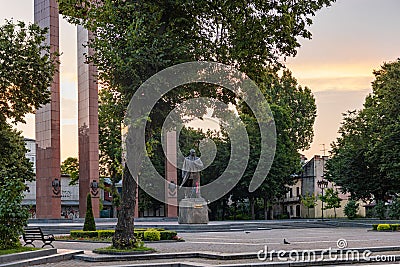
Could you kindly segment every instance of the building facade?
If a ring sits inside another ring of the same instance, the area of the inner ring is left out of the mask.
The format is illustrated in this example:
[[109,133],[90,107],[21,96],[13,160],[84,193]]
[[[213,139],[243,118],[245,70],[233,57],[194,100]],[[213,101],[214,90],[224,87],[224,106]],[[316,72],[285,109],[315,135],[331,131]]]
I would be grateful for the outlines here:
[[[322,190],[326,191],[327,188],[332,188],[339,192],[339,197],[341,200],[341,207],[336,209],[336,216],[339,217],[345,217],[344,210],[350,196],[349,194],[343,194],[338,186],[324,179],[326,162],[329,160],[328,156],[322,156],[316,155],[308,161],[302,156],[302,165],[303,165],[301,174],[293,177],[294,181],[294,185],[289,186],[288,192],[282,202],[279,209],[274,213],[278,214],[281,213],[286,214],[288,218],[322,218],[322,211],[325,218],[333,218],[335,215],[334,209],[322,210],[322,202],[319,197],[322,193]],[[316,204],[314,208],[309,208],[305,207],[301,200],[308,195],[314,195],[316,198]],[[365,208],[363,207],[363,203],[360,203],[359,216],[365,216]],[[326,185],[325,189],[320,188],[318,184],[319,181],[324,181]]]

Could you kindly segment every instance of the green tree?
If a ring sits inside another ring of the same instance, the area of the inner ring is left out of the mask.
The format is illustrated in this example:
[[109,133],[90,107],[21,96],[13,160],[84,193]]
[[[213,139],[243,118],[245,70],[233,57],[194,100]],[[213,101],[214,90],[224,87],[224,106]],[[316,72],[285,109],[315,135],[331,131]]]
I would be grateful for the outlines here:
[[75,157],[69,157],[63,161],[61,165],[61,174],[67,174],[70,176],[71,180],[69,184],[70,185],[76,185],[79,179],[79,163],[77,158]]
[[315,195],[308,192],[307,191],[306,195],[301,197],[301,203],[307,208],[308,214],[307,212],[307,217],[310,217],[310,209],[315,207],[317,204],[317,199]]
[[15,25],[12,21],[6,20],[4,24],[0,26],[0,108],[0,120],[8,119],[13,122],[24,122],[24,116],[28,113],[33,113],[35,109],[40,107],[48,102],[50,93],[48,87],[53,79],[55,68],[56,54],[51,54],[48,46],[44,44],[47,29],[42,29],[38,26],[30,23],[27,27],[24,22],[17,22]]
[[[96,52],[90,59],[99,68],[99,77],[105,88],[117,91],[126,105],[140,84],[159,71],[169,66],[183,62],[197,60],[210,60],[232,65],[245,72],[252,78],[257,78],[257,73],[267,65],[278,66],[278,58],[295,55],[299,44],[298,37],[311,38],[311,34],[307,28],[312,22],[311,18],[319,8],[332,4],[333,0],[294,1],[290,0],[267,2],[253,1],[244,3],[240,1],[165,1],[161,2],[135,1],[119,1],[103,0],[100,4],[87,0],[58,0],[61,12],[69,17],[69,21],[82,25],[96,34],[88,45]],[[235,103],[235,98],[229,94],[219,94],[215,87],[205,86],[186,86],[175,91],[173,97],[165,97],[155,108],[156,112],[150,114],[151,126],[146,128],[149,137],[161,127],[164,116],[179,103],[195,96],[218,96],[225,101]],[[141,158],[145,152],[138,150],[131,175],[125,172],[128,176],[124,177],[121,201],[124,211],[131,213],[134,208],[134,201],[130,201],[130,196],[135,194],[136,184],[134,180],[140,172]],[[134,240],[128,240],[129,236],[133,238],[133,218],[125,214],[119,218],[116,230],[116,234],[125,240],[114,237],[114,246],[120,247],[134,245]]]
[[96,226],[92,208],[92,200],[91,195],[92,194],[88,193],[87,198],[87,205],[85,219],[83,229],[83,231],[96,231]]
[[[316,115],[316,106],[314,97],[309,88],[303,88],[299,86],[296,80],[292,75],[290,71],[285,70],[280,77],[274,70],[267,68],[260,77],[260,88],[263,92],[265,96],[270,102],[270,106],[275,122],[277,136],[277,140],[275,154],[271,168],[261,187],[252,194],[250,199],[252,219],[256,218],[254,207],[255,199],[262,198],[264,203],[264,216],[266,219],[268,212],[267,207],[271,207],[272,202],[283,197],[287,190],[287,186],[293,184],[293,174],[297,173],[301,170],[299,150],[308,149],[313,137],[313,126]],[[245,182],[241,185],[248,185],[257,165],[260,151],[260,135],[257,121],[253,116],[246,106],[241,106],[241,119],[245,122],[251,145],[250,156],[250,162],[243,178]],[[241,188],[240,191],[245,189]]]
[[372,84],[372,92],[365,100],[364,108],[360,111],[346,112],[344,121],[339,131],[340,136],[332,146],[332,158],[327,164],[327,178],[342,187],[344,192],[350,192],[355,199],[366,199],[373,198],[377,201],[383,201],[386,196],[394,194],[400,191],[400,166],[396,163],[400,148],[400,124],[398,118],[399,107],[398,103],[399,99],[398,90],[399,86],[400,60],[389,63],[384,63],[380,70],[374,71],[375,80]]
[[110,177],[111,181],[111,185],[110,190],[112,197],[113,216],[116,217],[117,213],[117,209],[120,205],[120,196],[117,189],[116,184],[120,182],[122,178],[122,145],[121,128],[125,107],[120,98],[119,93],[111,90],[104,90],[99,91],[99,143],[100,157],[99,161],[100,165],[100,174],[105,177]]
[[29,215],[27,207],[21,205],[24,197],[23,193],[26,188],[25,182],[34,180],[34,174],[32,169],[32,165],[25,156],[26,150],[23,139],[19,132],[13,130],[11,126],[0,120],[0,188],[0,249],[7,249],[19,246],[19,237],[23,232],[23,227],[26,225]]
[[336,209],[341,207],[341,200],[343,200],[339,198],[339,193],[338,191],[333,189],[334,188],[327,188],[325,191],[325,192],[324,196],[321,195],[319,196],[320,200],[324,202],[325,206],[324,205],[324,210],[334,209],[334,216],[336,219]]
[[31,24],[27,26],[22,22],[15,24],[11,21],[6,21],[0,28],[0,148],[0,185],[1,189],[0,194],[0,249],[7,249],[19,246],[19,236],[23,233],[23,228],[27,223],[29,215],[27,208],[22,205],[23,193],[26,188],[25,182],[34,180],[34,173],[32,169],[32,165],[25,156],[26,150],[21,134],[13,129],[11,125],[7,123],[7,119],[13,123],[24,122],[24,116],[45,104],[49,102],[49,93],[48,88],[53,78],[55,67],[56,54],[51,54],[48,46],[43,44],[47,30],[41,29],[36,25]]
[[390,206],[389,205],[389,210],[388,215],[390,219],[394,219],[398,220],[400,217],[400,202],[398,198],[395,198],[392,202]]
[[374,208],[374,212],[376,217],[382,220],[382,219],[386,219],[386,216],[387,208],[384,201],[378,200]]
[[358,211],[359,207],[359,203],[357,203],[357,201],[353,199],[350,199],[347,203],[344,209],[344,213],[349,219],[353,219],[356,218]]

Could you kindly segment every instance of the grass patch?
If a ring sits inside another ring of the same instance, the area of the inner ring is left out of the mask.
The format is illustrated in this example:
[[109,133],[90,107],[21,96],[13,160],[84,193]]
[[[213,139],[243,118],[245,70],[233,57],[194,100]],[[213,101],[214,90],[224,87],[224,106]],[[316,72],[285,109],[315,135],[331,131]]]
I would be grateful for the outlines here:
[[58,241],[70,240],[73,241],[83,241],[100,242],[105,242],[109,243],[112,242],[112,238],[110,237],[106,238],[102,238],[94,237],[96,238],[84,237],[73,237],[69,235],[65,236],[55,236],[55,239]]
[[140,246],[132,249],[120,250],[122,249],[117,249],[112,246],[107,247],[103,248],[94,249],[93,251],[94,253],[107,254],[118,254],[141,252],[148,252],[155,251],[154,249],[147,247],[143,246]]
[[20,247],[16,248],[3,250],[0,250],[0,255],[5,255],[17,253],[31,251],[39,250],[39,248],[29,247]]

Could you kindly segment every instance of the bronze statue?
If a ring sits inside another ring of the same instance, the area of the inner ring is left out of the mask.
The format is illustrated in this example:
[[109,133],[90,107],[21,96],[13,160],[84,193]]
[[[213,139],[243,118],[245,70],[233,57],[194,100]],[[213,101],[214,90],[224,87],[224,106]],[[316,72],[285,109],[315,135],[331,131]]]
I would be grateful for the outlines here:
[[180,187],[185,186],[185,198],[201,198],[200,191],[200,172],[204,165],[199,157],[197,157],[194,149],[191,149],[189,156],[185,157],[182,169],[182,183]]

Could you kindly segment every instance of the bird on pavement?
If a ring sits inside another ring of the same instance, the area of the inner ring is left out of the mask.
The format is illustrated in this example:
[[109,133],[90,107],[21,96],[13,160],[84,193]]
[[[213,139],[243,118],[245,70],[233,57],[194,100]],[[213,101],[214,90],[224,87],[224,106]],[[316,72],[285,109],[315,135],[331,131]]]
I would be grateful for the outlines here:
[[291,243],[284,238],[283,243],[285,244],[289,244]]

